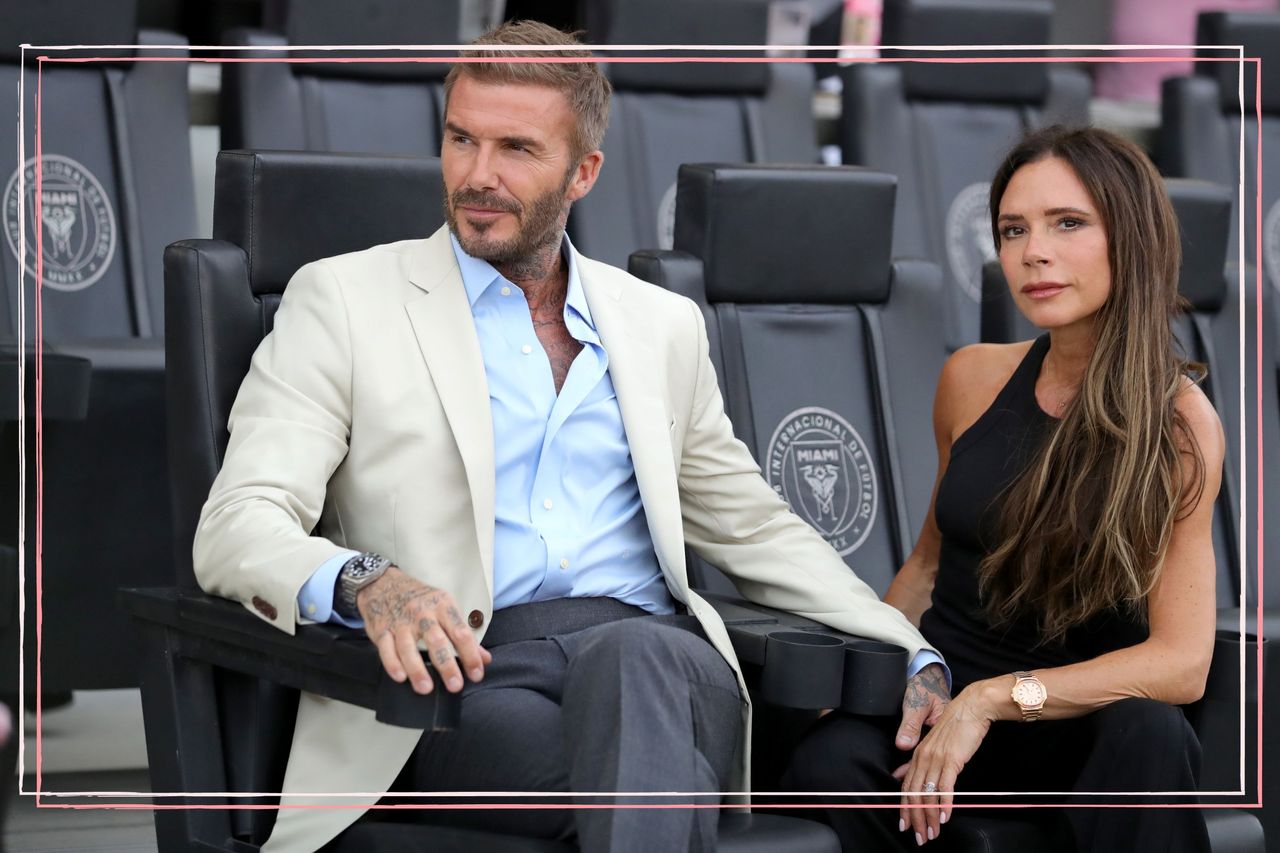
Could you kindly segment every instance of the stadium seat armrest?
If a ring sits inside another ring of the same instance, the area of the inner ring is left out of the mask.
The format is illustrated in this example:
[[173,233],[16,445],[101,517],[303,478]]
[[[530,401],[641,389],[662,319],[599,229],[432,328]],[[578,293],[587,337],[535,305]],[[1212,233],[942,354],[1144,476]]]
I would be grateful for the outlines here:
[[722,594],[707,593],[703,596],[722,619],[739,660],[748,669],[760,673],[754,692],[768,703],[796,709],[840,708],[852,714],[890,715],[899,709],[904,691],[908,652],[902,648],[837,631],[814,620]]
[[456,726],[461,702],[456,695],[437,690],[425,696],[414,693],[408,684],[396,684],[384,673],[375,648],[361,631],[334,625],[303,625],[292,637],[267,624],[236,603],[197,591],[175,588],[121,590],[118,603],[140,624],[148,645],[148,656],[159,653],[165,660],[187,660],[199,665],[241,673],[376,711],[379,721],[414,728],[441,730]]

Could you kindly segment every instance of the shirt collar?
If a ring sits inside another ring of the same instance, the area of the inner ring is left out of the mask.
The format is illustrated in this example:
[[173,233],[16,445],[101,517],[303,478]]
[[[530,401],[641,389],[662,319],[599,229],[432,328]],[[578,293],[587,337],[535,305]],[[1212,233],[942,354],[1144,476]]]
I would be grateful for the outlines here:
[[[477,301],[495,282],[500,281],[512,286],[489,262],[469,255],[463,250],[454,234],[450,233],[450,239],[470,305],[474,308]],[[578,270],[577,253],[566,232],[562,239],[561,252],[568,266],[569,271],[566,301],[566,310],[571,309],[579,316],[590,330],[595,331],[594,324],[581,282]]]

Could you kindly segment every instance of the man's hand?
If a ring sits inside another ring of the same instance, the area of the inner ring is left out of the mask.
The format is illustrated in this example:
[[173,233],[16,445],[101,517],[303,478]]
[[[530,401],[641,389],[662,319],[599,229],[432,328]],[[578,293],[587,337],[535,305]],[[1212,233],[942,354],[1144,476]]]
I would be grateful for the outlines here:
[[924,725],[932,726],[936,723],[951,700],[944,669],[940,664],[934,663],[924,667],[907,681],[902,710],[902,721],[895,739],[896,746],[905,752],[914,749],[919,742]]
[[417,646],[419,637],[425,642],[431,660],[448,691],[456,693],[464,687],[458,664],[459,658],[470,680],[477,682],[483,678],[483,667],[492,661],[492,656],[479,643],[448,592],[426,585],[407,575],[397,567],[391,566],[380,578],[358,592],[356,603],[369,637],[376,645],[384,668],[394,681],[403,682],[408,676],[416,693],[427,694],[433,690],[433,684]]

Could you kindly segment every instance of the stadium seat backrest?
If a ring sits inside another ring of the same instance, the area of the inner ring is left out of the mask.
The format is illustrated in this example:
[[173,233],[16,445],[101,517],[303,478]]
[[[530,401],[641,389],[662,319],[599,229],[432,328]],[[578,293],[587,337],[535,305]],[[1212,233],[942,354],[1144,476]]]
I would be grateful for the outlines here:
[[[177,36],[137,31],[135,0],[104,0],[98,3],[55,0],[37,4],[17,4],[0,19],[0,112],[17,117],[20,76],[25,78],[23,162],[19,167],[18,134],[6,133],[0,146],[4,231],[0,280],[4,285],[10,334],[16,332],[18,292],[24,290],[27,334],[34,332],[37,205],[43,243],[42,330],[46,341],[160,336],[163,324],[161,255],[166,244],[195,233],[194,185],[188,134],[187,64],[168,61],[136,62],[131,51],[27,51],[25,76],[18,44],[176,44]],[[54,58],[111,56],[112,61],[76,63],[33,61],[40,54]],[[40,196],[36,193],[37,137],[40,145]],[[185,51],[150,52],[149,57],[185,55]]]
[[[40,653],[43,691],[136,687],[136,639],[127,616],[109,605],[119,585],[151,586],[169,577],[170,538],[164,450],[162,253],[166,243],[195,233],[195,204],[189,136],[186,50],[182,47],[135,56],[134,49],[50,49],[39,45],[96,44],[183,45],[176,34],[138,32],[135,0],[54,0],[36,4],[10,4],[0,18],[0,110],[15,118],[22,108],[22,134],[8,132],[0,146],[3,231],[0,266],[0,295],[8,340],[24,327],[30,345],[39,333],[43,349],[91,361],[87,413],[83,419],[44,424],[41,434],[40,494],[42,590],[38,617],[46,627]],[[27,563],[33,579],[36,551],[34,493],[28,493]],[[3,465],[0,480],[16,483],[16,455]],[[0,529],[0,541],[16,543],[16,525]],[[33,600],[27,606],[28,631],[37,617]],[[34,458],[28,447],[28,483]],[[23,41],[38,46],[21,54]]]
[[[912,508],[921,520],[932,484],[933,445],[926,402],[923,428],[929,435],[928,472],[911,471],[922,482],[904,483],[899,440],[917,441],[919,429],[903,430],[898,416],[914,417],[920,400],[903,386],[907,380],[924,383],[923,396],[931,398],[937,370],[903,355],[912,309],[922,307],[928,316],[929,290],[938,291],[937,271],[925,263],[892,264],[888,252],[895,182],[892,176],[851,168],[686,165],[680,169],[674,252],[645,252],[633,259],[632,270],[703,301],[719,348],[719,366],[729,415],[737,435],[757,458],[767,482],[876,589],[883,593],[914,538]],[[901,285],[904,301],[896,306],[890,294]],[[701,280],[701,291],[689,281]]]
[[1222,262],[1228,244],[1231,195],[1224,187],[1203,181],[1170,180],[1165,183],[1179,221],[1183,258],[1179,281],[1179,293],[1186,301],[1186,309],[1174,321],[1175,336],[1187,359],[1206,365],[1208,372],[1201,385],[1221,417],[1227,436],[1227,453],[1213,531],[1217,579],[1217,595],[1221,606],[1229,606],[1240,591],[1239,530],[1239,509],[1241,497],[1239,424],[1241,416],[1239,403],[1240,381],[1237,352],[1240,338],[1240,318],[1238,302],[1233,298],[1240,290],[1238,268],[1224,269]]
[[[845,72],[840,136],[844,161],[898,175],[899,195],[894,224],[894,257],[923,257],[941,265],[946,279],[947,339],[951,349],[979,340],[979,306],[982,264],[994,257],[987,214],[988,185],[1002,157],[1026,130],[1055,123],[1079,124],[1087,122],[1088,81],[1081,73],[1041,63],[964,64],[897,61],[907,57],[957,58],[946,54],[884,51],[886,62],[853,64]],[[1038,0],[1017,3],[981,0],[886,0],[882,36],[884,45],[1013,44],[1044,44],[1048,42],[1052,4]],[[991,51],[995,56],[1012,56],[1006,51]]]
[[[1220,60],[1234,58],[1234,52],[1202,47],[1201,57],[1219,60],[1196,62],[1194,75],[1165,80],[1162,92],[1162,121],[1159,143],[1161,166],[1170,175],[1212,181],[1228,187],[1236,198],[1243,183],[1245,263],[1254,263],[1258,230],[1256,196],[1258,185],[1257,144],[1265,152],[1280,149],[1280,87],[1268,84],[1280,63],[1280,13],[1206,12],[1198,16],[1196,42],[1200,45],[1244,45],[1244,57],[1259,57],[1262,63],[1263,86],[1257,87],[1257,64]],[[1262,258],[1265,274],[1274,288],[1280,288],[1280,176],[1274,168],[1262,170]],[[1227,260],[1238,261],[1239,208],[1233,206],[1231,238]],[[1243,110],[1243,163],[1240,155]]]
[[[243,62],[224,64],[222,86],[222,147],[368,153],[410,156],[438,156],[442,137],[443,81],[450,67],[447,63],[409,61],[425,54],[399,51],[339,51],[341,57],[368,56],[381,62],[317,62],[326,52],[261,50],[235,54],[250,59],[296,58],[302,62]],[[458,43],[459,3],[446,0],[362,0],[357,5],[340,0],[281,0],[270,9],[279,32],[239,29],[228,32],[225,43],[254,46],[449,44]]]
[[438,160],[297,152],[223,152],[219,155],[215,191],[214,240],[181,241],[165,251],[166,298],[169,311],[167,347],[170,436],[170,462],[180,582],[192,587],[191,546],[198,514],[221,464],[227,441],[226,421],[255,347],[270,330],[284,288],[295,270],[310,261],[383,243],[426,236],[440,226],[443,216],[439,200],[443,192]]
[[[591,257],[624,267],[631,252],[643,249],[671,249],[677,170],[683,162],[815,163],[817,159],[816,131],[812,111],[813,74],[807,66],[752,63],[611,63],[605,65],[614,88],[609,128],[604,141],[605,164],[593,191],[575,205],[569,229],[578,249]],[[595,42],[617,44],[764,44],[766,36],[769,4],[763,0],[707,0],[695,4],[676,0],[593,0],[586,6],[589,37]]]

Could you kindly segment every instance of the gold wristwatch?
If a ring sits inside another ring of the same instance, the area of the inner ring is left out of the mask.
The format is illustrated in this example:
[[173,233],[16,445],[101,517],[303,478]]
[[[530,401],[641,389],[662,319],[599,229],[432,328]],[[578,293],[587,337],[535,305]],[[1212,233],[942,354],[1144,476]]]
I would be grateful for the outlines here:
[[1023,721],[1028,722],[1035,721],[1040,717],[1048,694],[1044,684],[1031,672],[1013,672],[1016,680],[1011,690],[1011,698],[1020,708]]

